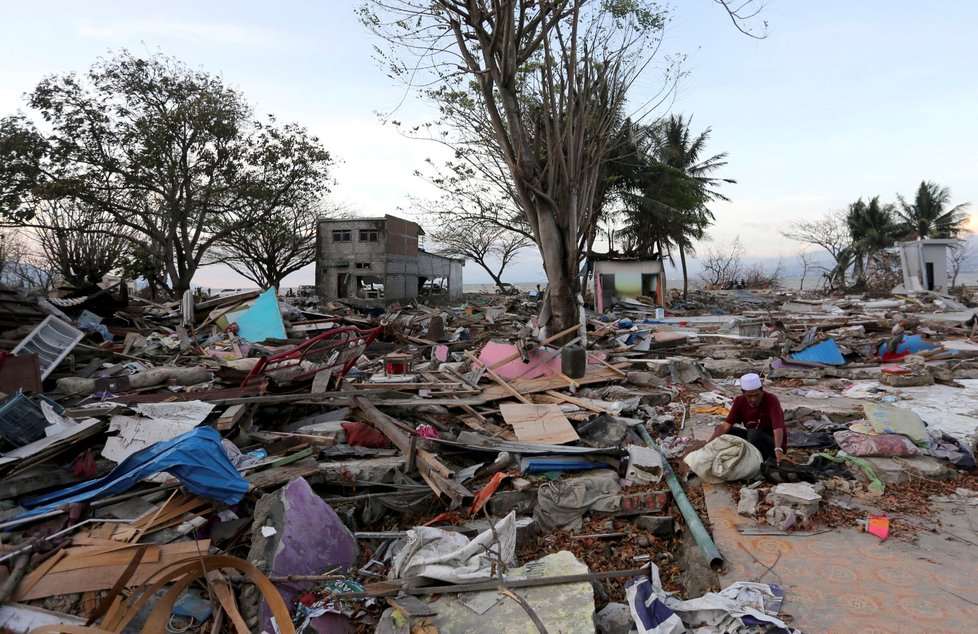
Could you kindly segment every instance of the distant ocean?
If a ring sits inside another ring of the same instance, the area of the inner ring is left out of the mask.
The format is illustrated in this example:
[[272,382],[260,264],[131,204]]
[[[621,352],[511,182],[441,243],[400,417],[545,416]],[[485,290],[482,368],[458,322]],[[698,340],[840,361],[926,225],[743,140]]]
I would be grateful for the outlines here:
[[[490,283],[463,283],[463,293],[492,293],[496,292],[495,284]],[[958,285],[978,286],[978,271],[966,271],[959,273],[957,281]],[[801,282],[801,277],[783,277],[779,288],[785,290],[798,290]],[[821,282],[819,275],[807,275],[804,280],[804,290],[813,290],[818,288]],[[536,290],[538,283],[542,289],[546,284],[545,280],[538,282],[516,282],[511,284],[524,291]],[[682,279],[680,275],[667,278],[667,288],[682,289]],[[691,277],[689,281],[690,289],[696,288],[701,282],[698,277]]]

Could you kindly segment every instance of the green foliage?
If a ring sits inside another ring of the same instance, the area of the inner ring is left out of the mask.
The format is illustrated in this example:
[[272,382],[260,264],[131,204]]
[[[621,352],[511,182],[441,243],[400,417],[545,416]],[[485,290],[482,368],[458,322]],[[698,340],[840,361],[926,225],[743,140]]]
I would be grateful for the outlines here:
[[907,236],[911,239],[938,238],[956,238],[967,218],[965,212],[971,203],[963,203],[950,208],[950,189],[931,181],[922,181],[912,202],[908,203],[903,197],[898,195],[899,207],[896,212],[904,223]]
[[651,126],[634,126],[626,121],[625,131],[620,137],[625,147],[617,152],[622,158],[616,165],[616,180],[624,205],[621,235],[625,240],[625,253],[639,257],[668,256],[674,247],[679,250],[686,282],[685,255],[693,251],[694,241],[703,239],[714,218],[708,206],[714,200],[728,200],[717,189],[722,183],[735,183],[732,179],[717,178],[711,175],[726,165],[726,152],[704,158],[705,148],[709,138],[710,128],[697,135],[693,135],[688,121],[680,115],[673,115]]
[[272,117],[258,121],[242,95],[217,77],[159,54],[143,58],[124,51],[114,57],[98,61],[83,75],[69,74],[44,78],[28,97],[28,104],[44,119],[46,133],[40,134],[26,118],[8,118],[0,128],[0,150],[14,155],[14,167],[0,171],[0,189],[9,217],[27,219],[36,200],[72,200],[113,218],[129,231],[134,245],[152,244],[154,258],[137,258],[141,266],[159,265],[158,281],[178,294],[187,288],[208,250],[219,240],[245,228],[280,207],[304,204],[326,193],[331,158],[318,139],[296,124],[281,125]]

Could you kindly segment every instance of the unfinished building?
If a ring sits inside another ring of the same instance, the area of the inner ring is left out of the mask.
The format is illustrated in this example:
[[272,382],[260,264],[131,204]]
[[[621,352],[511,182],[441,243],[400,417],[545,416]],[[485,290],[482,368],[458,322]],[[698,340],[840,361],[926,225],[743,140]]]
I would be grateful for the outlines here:
[[365,218],[320,219],[317,228],[317,250],[316,287],[320,297],[341,299],[354,298],[365,300],[406,301],[426,293],[446,294],[453,297],[462,296],[462,260],[444,257],[426,252],[419,246],[419,237],[424,235],[423,229],[416,223],[389,215],[383,217]]

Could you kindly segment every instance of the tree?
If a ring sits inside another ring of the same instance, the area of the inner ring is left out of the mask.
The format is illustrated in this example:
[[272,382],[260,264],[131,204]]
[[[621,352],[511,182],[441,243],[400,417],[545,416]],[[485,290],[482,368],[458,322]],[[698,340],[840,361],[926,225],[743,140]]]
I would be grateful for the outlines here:
[[884,205],[880,203],[879,196],[875,196],[866,204],[861,198],[849,206],[846,219],[851,241],[850,247],[853,251],[854,275],[858,283],[864,283],[866,276],[870,273],[878,254],[892,246],[903,230],[894,218],[893,205]]
[[281,281],[288,275],[315,261],[318,218],[337,216],[336,210],[311,203],[294,206],[280,206],[250,225],[218,240],[207,263],[222,263],[262,288],[279,288]]
[[486,271],[501,292],[507,291],[502,279],[503,272],[516,258],[520,251],[531,245],[532,241],[523,235],[488,223],[476,221],[464,221],[451,226],[444,225],[429,234],[433,242],[439,245],[437,252],[448,257],[469,259]]
[[971,203],[963,203],[949,209],[950,199],[950,189],[931,181],[922,181],[912,203],[908,203],[902,196],[897,195],[900,206],[896,213],[905,224],[905,231],[909,239],[942,238],[952,238],[956,237],[966,220],[965,212]]
[[704,281],[712,288],[722,288],[736,282],[740,279],[743,272],[741,259],[744,254],[744,249],[738,235],[731,243],[709,241],[703,257],[703,271],[701,275]]
[[82,288],[98,285],[105,275],[120,267],[124,257],[132,246],[132,230],[117,223],[112,215],[70,199],[41,201],[36,212],[37,227],[34,232],[38,243],[46,259],[61,277],[63,282]]
[[846,285],[846,272],[852,263],[852,239],[848,224],[847,211],[831,211],[816,220],[801,220],[790,223],[787,230],[780,232],[785,238],[820,247],[832,257],[832,263],[825,274],[829,288]]
[[2,278],[2,283],[8,286],[49,291],[53,289],[57,281],[57,274],[45,257],[36,247],[37,245],[22,231],[12,231],[0,235],[0,259],[2,259],[2,270],[0,274]]
[[807,275],[815,266],[814,255],[807,249],[803,249],[795,255],[798,262],[802,269],[799,286],[799,291],[803,291],[804,282]]
[[720,184],[737,182],[731,179],[712,177],[711,173],[726,166],[726,152],[707,157],[702,156],[712,128],[707,128],[695,137],[690,130],[691,119],[685,121],[682,115],[671,115],[668,119],[653,127],[652,131],[656,146],[654,158],[669,167],[670,171],[659,171],[666,182],[655,183],[647,193],[670,207],[673,211],[668,233],[679,252],[683,277],[683,299],[688,296],[688,276],[686,253],[693,251],[693,241],[703,239],[706,230],[715,219],[707,204],[717,200],[728,201],[717,189]]
[[575,0],[540,2],[533,0],[370,0],[360,11],[364,23],[413,59],[408,64],[392,56],[387,59],[392,71],[415,83],[441,86],[428,94],[443,98],[441,104],[464,99],[474,100],[490,126],[493,149],[504,165],[519,208],[539,246],[549,283],[540,323],[557,331],[579,322],[579,262],[598,215],[593,204],[602,162],[622,114],[627,91],[647,63],[664,26],[664,14],[641,0],[602,2]]
[[0,152],[16,158],[17,169],[1,170],[3,201],[13,219],[32,220],[36,200],[72,200],[108,216],[128,229],[134,246],[150,245],[157,253],[149,261],[163,266],[158,283],[178,295],[186,290],[209,249],[219,241],[253,225],[266,215],[325,193],[331,157],[316,138],[296,124],[281,125],[272,117],[258,122],[241,94],[216,77],[159,54],[141,58],[125,51],[115,57],[97,62],[82,76],[70,74],[45,78],[28,97],[28,104],[44,118],[44,132],[22,117],[9,117],[0,124]]
[[955,287],[957,279],[964,266],[973,259],[976,254],[976,250],[973,243],[968,240],[960,240],[951,247],[948,256],[948,262],[951,273],[951,278],[950,287]]

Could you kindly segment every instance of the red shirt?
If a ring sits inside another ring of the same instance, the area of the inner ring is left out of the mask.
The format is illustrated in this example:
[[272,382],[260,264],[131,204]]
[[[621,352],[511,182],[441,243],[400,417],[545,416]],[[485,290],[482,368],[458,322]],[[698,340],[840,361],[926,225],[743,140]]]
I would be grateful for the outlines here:
[[[785,430],[783,410],[777,397],[771,393],[764,391],[759,406],[754,408],[748,403],[746,395],[738,395],[734,400],[725,421],[732,425],[741,424],[748,429],[759,428],[765,433],[773,437],[775,429]],[[788,433],[784,431],[782,438],[782,449],[787,450]]]

